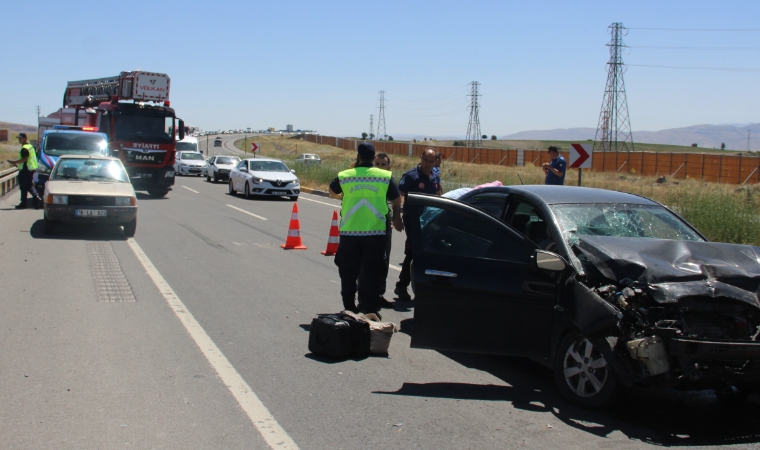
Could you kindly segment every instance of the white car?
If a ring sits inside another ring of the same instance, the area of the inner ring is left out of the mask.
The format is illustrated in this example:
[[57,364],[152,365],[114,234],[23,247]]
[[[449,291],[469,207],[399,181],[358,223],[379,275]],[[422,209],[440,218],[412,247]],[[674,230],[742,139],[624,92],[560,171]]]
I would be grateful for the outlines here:
[[210,182],[212,178],[215,184],[221,179],[224,180],[228,180],[230,176],[230,173],[241,160],[236,156],[214,156],[209,159],[206,174],[206,181]]
[[298,163],[316,164],[320,164],[321,162],[321,158],[316,154],[303,153],[295,161]]
[[267,158],[249,158],[241,161],[230,173],[229,192],[232,196],[241,191],[247,199],[256,196],[287,196],[292,200],[297,200],[300,190],[300,183],[294,171],[290,170],[281,160]]
[[189,175],[202,176],[206,174],[207,165],[206,161],[201,153],[195,152],[178,152],[176,158],[174,167],[177,175]]

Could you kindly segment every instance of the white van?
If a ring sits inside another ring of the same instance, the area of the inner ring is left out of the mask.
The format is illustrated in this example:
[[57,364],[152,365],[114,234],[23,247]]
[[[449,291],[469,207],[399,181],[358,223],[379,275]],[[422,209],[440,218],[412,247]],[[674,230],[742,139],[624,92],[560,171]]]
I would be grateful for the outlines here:
[[193,152],[200,152],[198,143],[198,139],[195,137],[186,135],[184,139],[176,141],[176,151],[178,152],[182,151]]

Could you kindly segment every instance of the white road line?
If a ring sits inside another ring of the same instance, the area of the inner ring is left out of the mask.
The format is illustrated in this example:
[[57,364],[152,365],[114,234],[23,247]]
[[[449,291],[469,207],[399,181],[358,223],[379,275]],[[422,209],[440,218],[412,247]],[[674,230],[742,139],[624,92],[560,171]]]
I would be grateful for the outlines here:
[[389,264],[389,268],[393,269],[397,271],[401,271],[402,270],[401,267],[396,266],[391,264]]
[[304,196],[299,196],[299,199],[306,200],[312,202],[318,203],[336,208],[341,209],[341,205],[337,204],[332,204],[315,200],[303,197]]
[[267,218],[254,214],[250,212],[234,206],[229,204],[226,205],[234,209],[252,216],[265,221],[268,220]]
[[155,267],[133,238],[129,238],[127,242],[160,292],[208,361],[218,374],[222,382],[229,390],[271,449],[298,449],[297,445],[271,414],[265,406],[220,350],[193,316],[170,286]]
[[199,191],[197,191],[186,186],[181,186],[184,188],[195,193],[199,193]]

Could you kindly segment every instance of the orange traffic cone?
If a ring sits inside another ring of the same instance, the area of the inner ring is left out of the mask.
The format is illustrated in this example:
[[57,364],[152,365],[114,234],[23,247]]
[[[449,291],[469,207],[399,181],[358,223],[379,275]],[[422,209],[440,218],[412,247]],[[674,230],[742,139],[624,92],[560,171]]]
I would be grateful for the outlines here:
[[303,244],[301,239],[300,232],[300,222],[298,218],[298,210],[297,203],[294,203],[289,227],[287,239],[285,244],[281,245],[281,248],[288,249],[308,249]]
[[338,249],[340,236],[339,233],[339,227],[338,212],[339,211],[335,210],[332,219],[332,223],[329,231],[329,235],[328,242],[326,250],[320,253],[326,256],[331,256],[335,255]]

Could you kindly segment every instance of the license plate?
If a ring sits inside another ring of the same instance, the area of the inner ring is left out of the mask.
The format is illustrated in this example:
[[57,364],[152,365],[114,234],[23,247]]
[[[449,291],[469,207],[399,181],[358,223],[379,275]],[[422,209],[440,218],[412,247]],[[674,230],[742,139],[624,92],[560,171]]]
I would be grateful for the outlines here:
[[107,216],[107,210],[98,210],[78,209],[80,210],[75,210],[75,215],[81,217],[103,217]]
[[279,196],[283,196],[287,195],[287,191],[272,191],[271,194],[274,195]]

